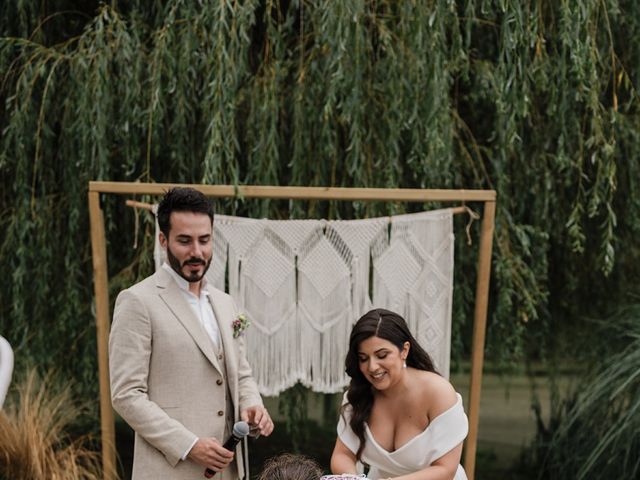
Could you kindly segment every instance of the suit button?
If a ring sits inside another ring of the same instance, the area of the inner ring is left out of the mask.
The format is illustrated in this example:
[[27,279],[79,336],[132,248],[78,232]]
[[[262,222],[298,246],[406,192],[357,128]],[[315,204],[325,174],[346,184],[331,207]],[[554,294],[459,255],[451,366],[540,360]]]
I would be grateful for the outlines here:
[[223,355],[221,354],[219,354],[218,357],[219,360],[222,360],[223,359]]
[[222,411],[218,411],[218,416],[223,416],[224,414],[224,412]]
[[223,383],[222,379],[218,379],[217,381],[216,379],[216,384],[218,385],[222,385]]

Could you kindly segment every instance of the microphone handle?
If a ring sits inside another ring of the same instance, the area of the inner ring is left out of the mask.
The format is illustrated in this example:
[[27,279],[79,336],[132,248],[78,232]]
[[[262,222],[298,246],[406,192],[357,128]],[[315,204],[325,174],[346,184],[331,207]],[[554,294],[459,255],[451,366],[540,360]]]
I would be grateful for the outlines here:
[[[238,437],[232,434],[228,439],[223,445],[223,449],[224,448],[230,451],[234,451],[234,450],[237,445],[242,439],[242,437]],[[212,478],[216,472],[208,468],[205,471],[205,478]]]
[[234,435],[231,435],[227,441],[223,444],[223,448],[228,449],[226,450],[234,451],[234,450],[237,445],[242,439],[242,437],[238,437]]

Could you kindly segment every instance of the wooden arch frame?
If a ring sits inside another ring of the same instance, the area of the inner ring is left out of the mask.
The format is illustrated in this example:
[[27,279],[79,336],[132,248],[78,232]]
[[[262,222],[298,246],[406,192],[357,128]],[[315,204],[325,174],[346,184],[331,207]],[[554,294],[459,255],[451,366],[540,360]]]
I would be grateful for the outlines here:
[[469,480],[474,480],[479,417],[480,395],[484,354],[492,248],[495,214],[496,192],[492,190],[391,189],[375,188],[260,186],[198,185],[90,181],[88,195],[96,312],[97,342],[99,373],[102,450],[102,462],[105,480],[115,478],[116,462],[114,416],[111,404],[108,362],[108,340],[110,324],[107,259],[104,218],[100,203],[100,194],[139,195],[161,195],[173,186],[190,186],[211,197],[230,197],[303,200],[380,201],[427,202],[484,202],[482,217],[476,285],[469,399],[468,403],[469,421],[469,432],[465,442],[463,463]]

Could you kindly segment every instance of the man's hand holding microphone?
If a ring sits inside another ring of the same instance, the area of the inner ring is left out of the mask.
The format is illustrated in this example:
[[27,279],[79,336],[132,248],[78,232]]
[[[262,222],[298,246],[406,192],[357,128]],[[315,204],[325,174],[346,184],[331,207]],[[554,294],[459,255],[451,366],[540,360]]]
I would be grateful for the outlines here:
[[254,406],[246,409],[241,412],[241,421],[234,424],[231,436],[222,444],[216,439],[211,437],[198,439],[196,443],[187,456],[198,464],[207,466],[205,473],[205,478],[210,478],[214,476],[216,472],[220,472],[226,468],[234,458],[234,452],[237,445],[245,436],[249,435],[256,438],[262,435],[268,436],[272,433],[274,426],[272,421],[266,409],[261,406]]

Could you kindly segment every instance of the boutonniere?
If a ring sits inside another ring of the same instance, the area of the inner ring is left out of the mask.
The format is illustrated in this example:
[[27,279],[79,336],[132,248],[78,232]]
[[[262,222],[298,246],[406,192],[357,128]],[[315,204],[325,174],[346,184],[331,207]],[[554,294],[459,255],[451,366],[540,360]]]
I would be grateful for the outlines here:
[[250,323],[246,317],[244,313],[240,313],[237,317],[232,323],[233,334],[233,338],[237,338],[242,335],[243,335],[245,330],[250,326]]

